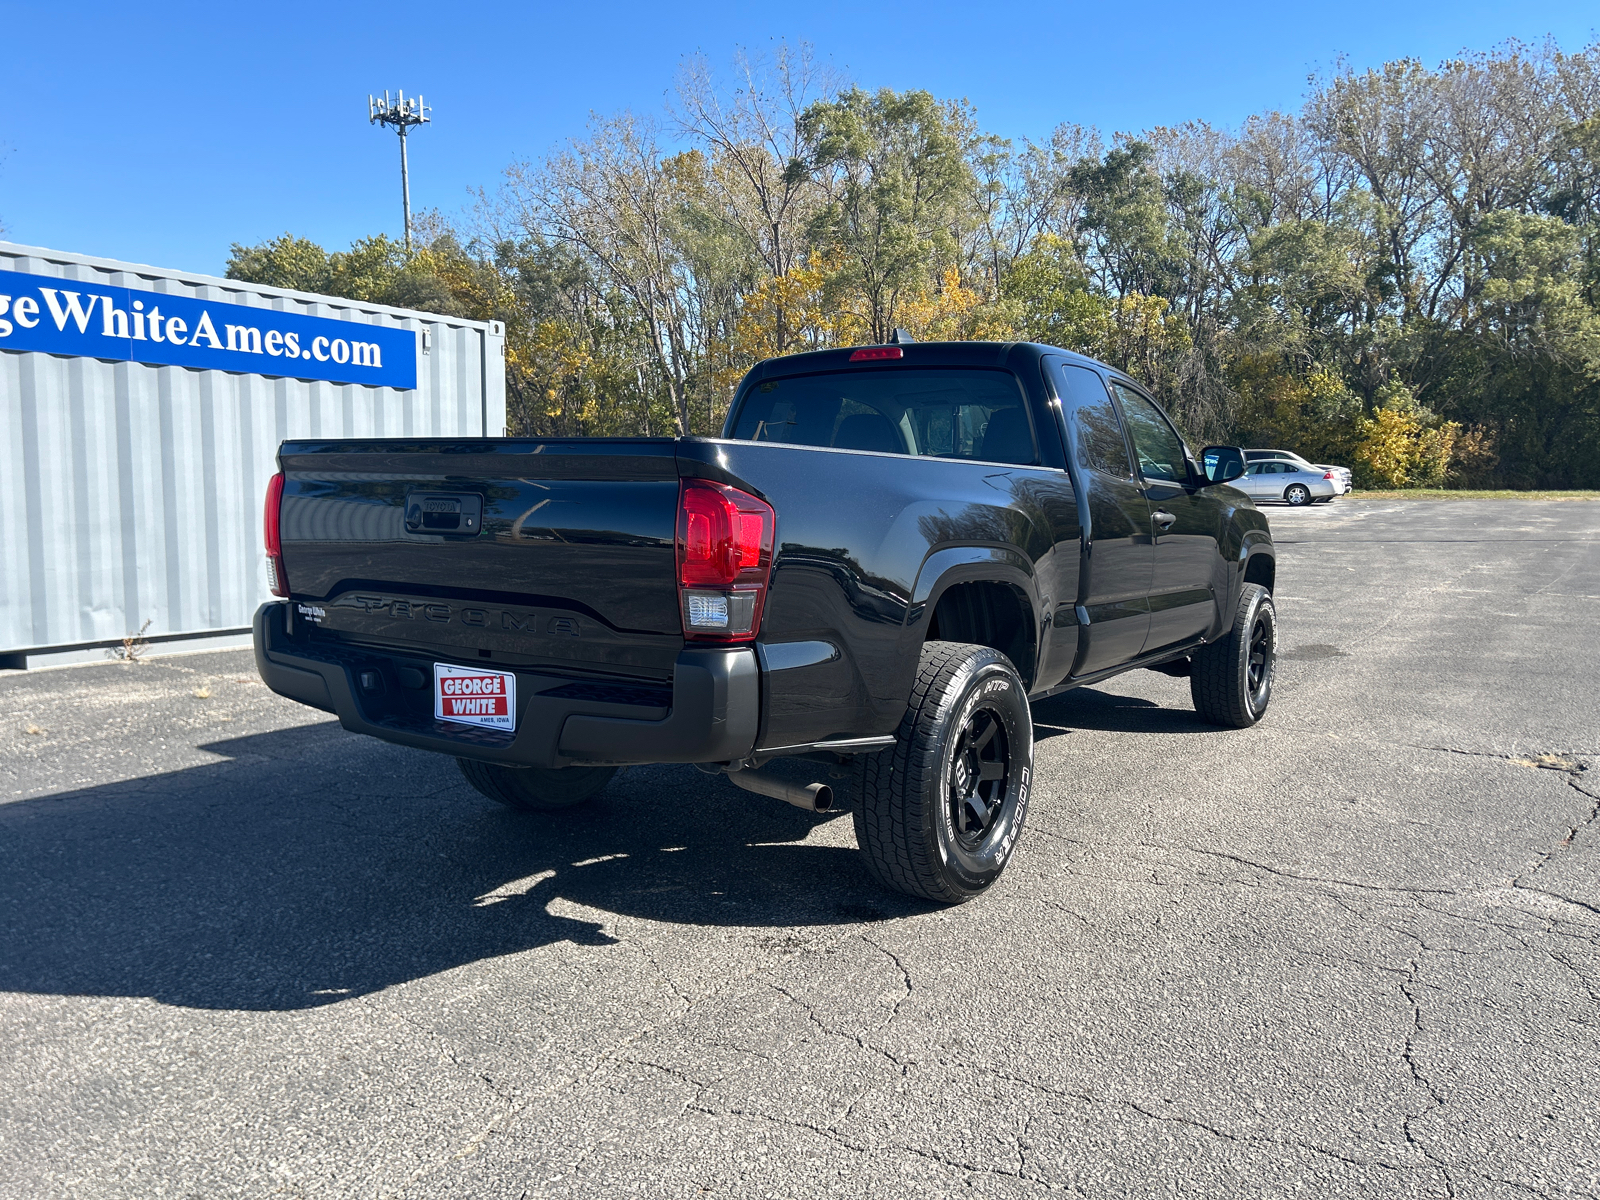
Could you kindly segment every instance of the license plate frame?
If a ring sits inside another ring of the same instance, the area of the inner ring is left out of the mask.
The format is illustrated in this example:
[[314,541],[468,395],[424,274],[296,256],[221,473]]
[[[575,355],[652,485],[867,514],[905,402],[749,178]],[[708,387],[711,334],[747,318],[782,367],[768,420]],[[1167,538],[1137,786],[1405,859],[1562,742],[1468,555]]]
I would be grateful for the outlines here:
[[515,733],[517,718],[515,673],[490,668],[435,662],[433,673],[435,720],[508,733]]

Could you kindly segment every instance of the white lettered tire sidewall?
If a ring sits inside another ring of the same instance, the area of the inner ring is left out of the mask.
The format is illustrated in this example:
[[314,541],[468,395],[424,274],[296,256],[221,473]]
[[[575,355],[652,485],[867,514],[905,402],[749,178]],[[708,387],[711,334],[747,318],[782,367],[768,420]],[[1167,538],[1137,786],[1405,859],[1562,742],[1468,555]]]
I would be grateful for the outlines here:
[[[952,688],[953,708],[949,719],[940,722],[938,792],[927,800],[936,807],[935,824],[939,859],[957,887],[970,894],[986,889],[1001,874],[1024,827],[1031,789],[1033,736],[1030,710],[1016,674],[1005,661],[989,660]],[[956,836],[950,797],[955,749],[962,729],[980,708],[987,708],[998,716],[1010,748],[1008,778],[1002,810],[978,854],[962,848]]]

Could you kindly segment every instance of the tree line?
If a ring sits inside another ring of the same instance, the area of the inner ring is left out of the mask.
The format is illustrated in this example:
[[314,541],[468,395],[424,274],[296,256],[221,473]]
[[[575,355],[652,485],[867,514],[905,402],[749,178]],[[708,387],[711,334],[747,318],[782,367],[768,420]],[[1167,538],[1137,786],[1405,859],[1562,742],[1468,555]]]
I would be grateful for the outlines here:
[[1131,373],[1152,388],[1192,439],[1296,449],[1314,461],[1347,461],[1365,486],[1592,487],[1600,428],[1600,43],[1575,52],[1515,44],[1426,67],[1412,59],[1314,77],[1299,111],[1256,114],[1232,132],[1199,121],[1113,137],[1067,122],[1041,142],[1007,140],[983,130],[971,105],[918,91],[865,90],[839,80],[804,47],[739,61],[731,78],[718,79],[702,59],[686,63],[665,116],[600,115],[581,138],[543,159],[515,162],[458,225],[431,214],[412,253],[382,235],[333,253],[296,236],[233,249],[226,273],[235,278],[505,323],[510,431],[533,436],[716,434],[741,374],[764,356],[884,340],[898,327],[919,338],[1031,339],[1085,353]]

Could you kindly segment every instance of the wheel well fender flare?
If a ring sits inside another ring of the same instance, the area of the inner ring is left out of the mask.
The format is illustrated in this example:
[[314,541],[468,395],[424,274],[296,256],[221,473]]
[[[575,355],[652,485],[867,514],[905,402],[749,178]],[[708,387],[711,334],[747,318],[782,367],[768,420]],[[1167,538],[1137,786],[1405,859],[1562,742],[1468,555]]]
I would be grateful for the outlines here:
[[1038,666],[1037,659],[1045,640],[1041,614],[1048,608],[1040,594],[1038,578],[1030,561],[1014,547],[982,546],[943,547],[926,556],[918,574],[906,616],[907,648],[923,639],[933,612],[943,597],[953,588],[972,583],[994,584],[1005,588],[1015,595],[1028,626],[1026,633],[1033,662],[1014,664],[1025,679],[1031,679]]
[[[1275,590],[1276,560],[1271,544],[1260,539],[1247,537],[1240,559],[1235,588],[1241,588],[1245,582],[1261,582],[1270,594]],[[1236,589],[1233,599],[1236,603],[1238,593]]]
[[918,572],[905,618],[908,627],[918,624],[936,607],[940,596],[952,586],[972,582],[991,582],[1011,585],[1021,591],[1036,619],[1041,608],[1038,581],[1031,562],[1015,548],[992,546],[947,546],[927,554]]

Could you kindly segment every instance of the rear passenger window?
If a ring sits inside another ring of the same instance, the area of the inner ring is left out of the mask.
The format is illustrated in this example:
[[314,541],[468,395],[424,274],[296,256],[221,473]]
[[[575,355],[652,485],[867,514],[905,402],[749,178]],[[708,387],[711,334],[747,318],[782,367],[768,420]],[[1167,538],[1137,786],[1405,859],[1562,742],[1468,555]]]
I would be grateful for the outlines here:
[[885,368],[771,379],[755,385],[744,397],[733,434],[735,438],[824,447],[1020,464],[1038,463],[1033,433],[1021,388],[1013,374],[998,370]]
[[1075,456],[1079,466],[1119,478],[1130,478],[1132,471],[1120,423],[1105,386],[1098,375],[1089,369],[1058,362],[1057,368]]

